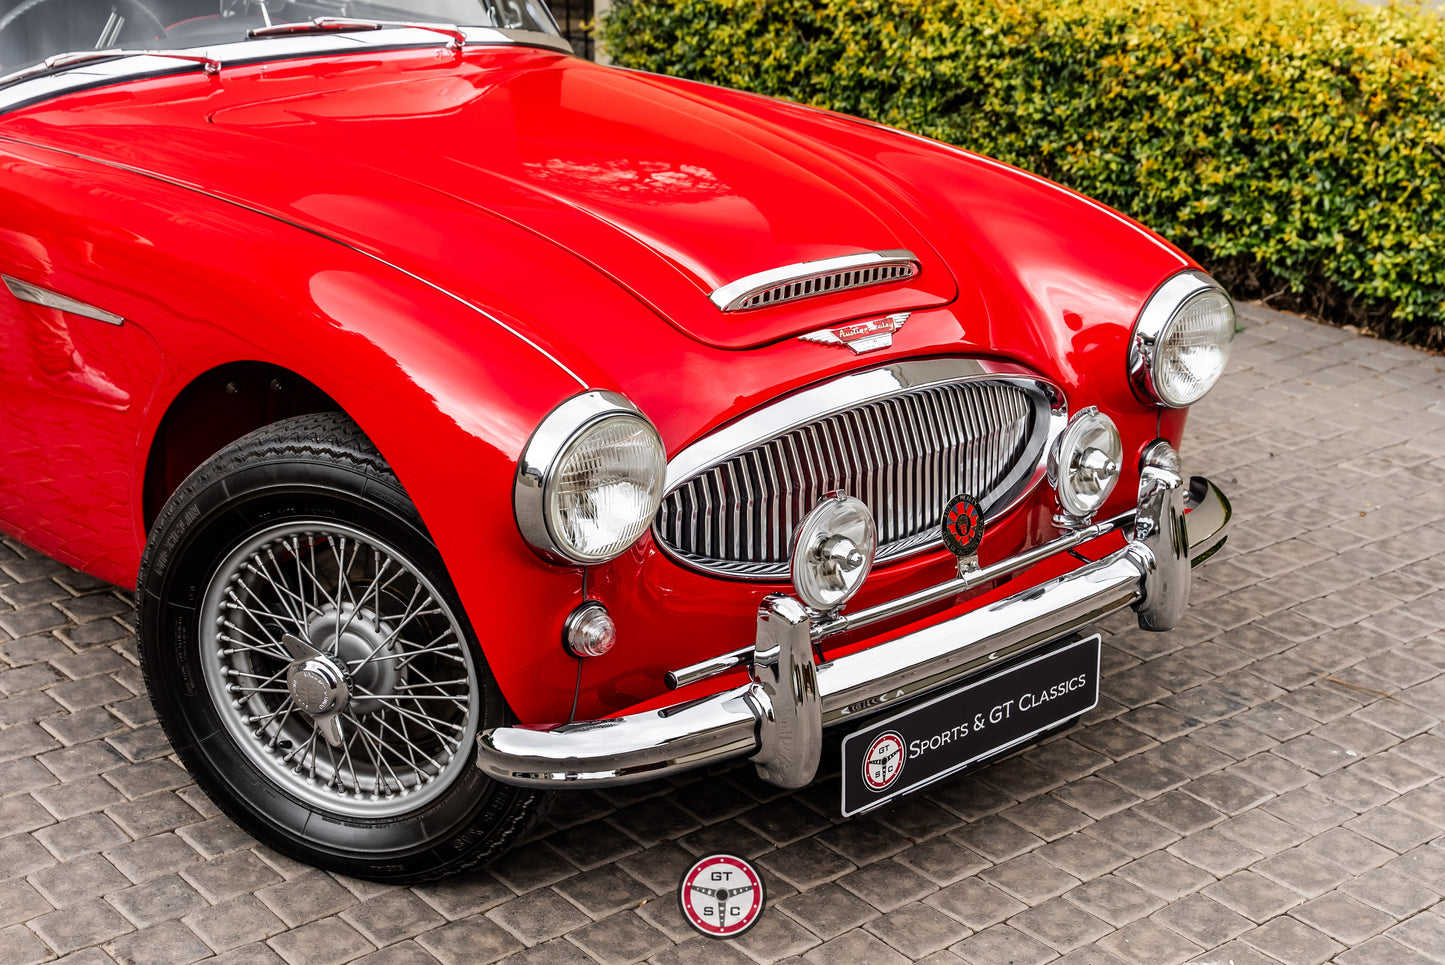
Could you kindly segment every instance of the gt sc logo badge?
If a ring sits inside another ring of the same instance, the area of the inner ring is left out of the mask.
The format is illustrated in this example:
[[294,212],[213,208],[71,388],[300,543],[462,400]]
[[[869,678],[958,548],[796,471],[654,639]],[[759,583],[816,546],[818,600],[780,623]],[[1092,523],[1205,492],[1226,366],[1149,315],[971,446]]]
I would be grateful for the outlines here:
[[863,781],[870,791],[880,793],[893,785],[901,775],[906,756],[903,738],[896,731],[889,731],[876,737],[866,752],[863,764]]
[[679,886],[679,900],[684,917],[695,930],[708,937],[719,939],[733,938],[747,931],[757,923],[763,910],[765,895],[762,879],[750,863],[739,857],[721,853],[702,857],[684,875]]
[[857,354],[891,346],[893,334],[905,324],[911,313],[904,312],[888,315],[880,318],[833,327],[798,336],[800,340],[821,344],[845,346]]

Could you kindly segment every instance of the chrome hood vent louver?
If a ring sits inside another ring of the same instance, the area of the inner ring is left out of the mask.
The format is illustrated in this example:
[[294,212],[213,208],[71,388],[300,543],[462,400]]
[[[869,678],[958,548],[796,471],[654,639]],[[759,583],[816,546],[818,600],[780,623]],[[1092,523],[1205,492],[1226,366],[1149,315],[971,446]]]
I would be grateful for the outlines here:
[[1057,389],[1017,367],[958,358],[906,362],[847,375],[789,396],[740,419],[683,450],[669,464],[664,498],[654,525],[654,536],[665,551],[689,567],[740,579],[787,580],[794,529],[824,494],[836,490],[861,499],[875,515],[879,540],[879,564],[940,545],[940,517],[947,499],[965,490],[979,499],[986,515],[995,516],[1011,507],[1043,476],[1046,445],[1064,425],[1067,414]]
[[745,311],[821,295],[885,284],[915,277],[921,271],[916,256],[908,250],[889,250],[850,255],[789,265],[749,275],[716,289],[709,297],[724,312]]

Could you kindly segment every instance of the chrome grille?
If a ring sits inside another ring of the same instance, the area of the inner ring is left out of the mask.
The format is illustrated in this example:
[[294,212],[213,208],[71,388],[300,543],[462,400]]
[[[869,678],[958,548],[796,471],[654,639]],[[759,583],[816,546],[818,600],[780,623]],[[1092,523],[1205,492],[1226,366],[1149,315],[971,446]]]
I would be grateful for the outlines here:
[[1047,435],[1050,405],[1038,383],[1018,379],[974,378],[910,388],[793,426],[671,486],[662,503],[653,531],[665,548],[685,562],[706,570],[747,578],[786,578],[795,527],[826,492],[839,491],[859,498],[871,508],[879,530],[879,562],[937,544],[942,507],[951,496],[966,491],[979,498],[987,515],[1005,506],[1031,482]]

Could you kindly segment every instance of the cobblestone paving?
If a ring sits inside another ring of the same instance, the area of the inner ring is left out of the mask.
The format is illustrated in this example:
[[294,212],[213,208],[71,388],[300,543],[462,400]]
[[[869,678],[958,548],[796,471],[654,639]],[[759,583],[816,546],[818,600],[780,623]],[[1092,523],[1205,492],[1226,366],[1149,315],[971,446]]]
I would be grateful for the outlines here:
[[[211,808],[171,757],[142,692],[130,630],[130,597],[13,544],[0,545],[0,891],[0,963],[187,963],[214,955],[226,963],[658,963],[1043,963],[1421,963],[1445,960],[1445,632],[1445,360],[1249,307],[1229,376],[1192,417],[1185,454],[1188,469],[1213,475],[1233,497],[1238,522],[1225,551],[1198,573],[1191,617],[1174,633],[1143,634],[1122,617],[1105,627],[1103,699],[1082,725],[1044,745],[858,820],[836,817],[837,775],[787,795],[760,783],[746,765],[635,791],[568,796],[540,835],[488,871],[445,886],[403,889],[344,879],[297,865],[258,845]],[[763,870],[771,902],[760,925],[732,944],[693,937],[682,921],[672,890],[694,856],[723,848],[752,857]]]

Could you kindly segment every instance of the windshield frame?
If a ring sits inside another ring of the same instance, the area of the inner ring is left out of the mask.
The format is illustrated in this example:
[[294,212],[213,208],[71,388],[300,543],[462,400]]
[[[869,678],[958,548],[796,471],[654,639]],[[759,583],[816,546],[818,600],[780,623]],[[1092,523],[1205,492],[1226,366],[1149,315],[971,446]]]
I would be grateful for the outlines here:
[[[128,81],[186,74],[222,74],[228,68],[319,56],[431,47],[445,48],[449,39],[430,29],[403,26],[354,31],[330,31],[248,39],[215,45],[147,50],[115,50],[112,57],[47,67],[35,64],[0,78],[0,115],[63,94]],[[466,37],[466,46],[513,46],[542,48],[576,56],[568,40],[559,33],[476,26],[460,26]],[[53,55],[56,60],[81,51],[70,51]],[[219,71],[212,71],[206,60],[219,65]],[[85,51],[98,54],[111,53],[106,51]]]

